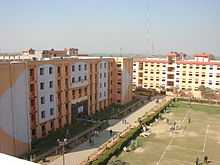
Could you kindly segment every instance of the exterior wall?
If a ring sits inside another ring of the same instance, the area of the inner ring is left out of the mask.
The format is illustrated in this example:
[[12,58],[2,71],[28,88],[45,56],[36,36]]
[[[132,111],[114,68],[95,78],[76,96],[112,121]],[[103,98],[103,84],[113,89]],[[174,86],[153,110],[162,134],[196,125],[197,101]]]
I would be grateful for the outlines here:
[[115,59],[116,65],[115,80],[116,84],[115,85],[114,98],[114,102],[121,104],[124,104],[132,100],[132,83],[133,67],[132,69],[133,64],[133,60],[132,58],[128,58],[116,57]]
[[98,72],[98,78],[97,93],[98,101],[102,101],[107,99],[108,97],[108,62],[104,60],[102,60],[98,63],[97,67],[99,68],[97,68]]
[[4,63],[0,65],[0,124],[0,152],[15,155],[15,156],[23,154],[29,150],[30,139],[29,132],[28,108],[27,92],[28,94],[27,75],[26,64],[22,63],[16,63],[12,64],[8,63]]
[[[3,152],[16,155],[20,155],[26,152],[30,149],[31,140],[39,139],[46,136],[52,132],[69,124],[74,124],[76,118],[91,115],[98,111],[105,110],[105,108],[114,103],[124,104],[132,99],[131,81],[132,79],[132,59],[123,58],[117,59],[113,57],[71,57],[65,58],[38,59],[32,60],[28,59],[24,62],[18,61],[14,64],[6,62],[0,62],[0,84],[0,109],[0,140],[4,142],[0,144],[0,152]],[[117,62],[121,62],[121,68],[117,67]],[[42,96],[44,98],[42,103]]]
[[[48,121],[56,118],[57,114],[56,101],[56,67],[53,65],[49,65],[43,64],[45,65],[39,65],[37,69],[38,83],[38,95],[39,119],[39,123],[47,122]],[[41,99],[44,98],[44,103],[41,103]],[[43,71],[42,76],[40,72],[40,71],[42,69]],[[41,89],[41,85],[39,84],[43,84],[43,89]],[[50,68],[52,72],[50,74],[49,72]],[[43,117],[42,115],[43,111],[45,116]]]
[[143,59],[138,58],[134,60],[133,67],[134,76],[133,79],[133,83],[134,87],[153,88],[159,90],[164,88],[169,91],[175,88],[179,90],[191,90],[196,91],[199,87],[199,86],[203,85],[212,89],[220,89],[220,61],[215,60],[211,60],[208,55],[204,54],[200,55],[196,55],[194,60],[190,59],[191,60],[186,60],[182,57],[180,53],[172,53],[167,55],[167,59],[155,58],[141,58]]

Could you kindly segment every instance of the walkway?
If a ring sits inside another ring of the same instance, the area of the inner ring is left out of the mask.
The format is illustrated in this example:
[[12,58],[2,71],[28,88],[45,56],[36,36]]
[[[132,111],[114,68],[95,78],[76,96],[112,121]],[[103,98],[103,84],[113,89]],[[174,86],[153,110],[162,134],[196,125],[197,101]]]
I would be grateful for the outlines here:
[[[65,165],[79,165],[80,163],[81,162],[88,159],[89,155],[90,155],[96,151],[101,145],[111,138],[109,132],[109,130],[112,130],[114,134],[119,133],[125,130],[128,126],[128,124],[124,124],[123,125],[122,120],[111,120],[110,123],[111,126],[106,129],[102,132],[96,137],[94,137],[94,144],[90,144],[88,141],[84,143],[83,143],[72,150],[72,152],[65,154]],[[138,124],[137,121],[138,118],[141,117],[152,108],[157,104],[154,99],[154,101],[150,102],[134,112],[125,118],[124,118],[130,125],[134,125]],[[62,165],[63,163],[63,159],[64,158],[60,157],[59,158],[50,163],[50,165]]]

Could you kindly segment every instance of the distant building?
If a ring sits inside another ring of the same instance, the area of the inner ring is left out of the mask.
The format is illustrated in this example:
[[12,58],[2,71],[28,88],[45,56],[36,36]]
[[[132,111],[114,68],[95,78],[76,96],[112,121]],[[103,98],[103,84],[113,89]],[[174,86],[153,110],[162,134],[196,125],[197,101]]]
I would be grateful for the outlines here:
[[0,126],[0,152],[16,155],[21,155],[31,150],[30,144],[33,139],[38,139],[46,136],[57,129],[69,124],[74,124],[74,118],[87,116],[103,110],[113,103],[124,104],[132,100],[132,68],[133,62],[132,58],[114,57],[91,57],[84,55],[79,55],[77,49],[67,49],[60,51],[53,50],[37,52],[30,48],[28,51],[24,51],[22,55],[11,58],[1,58],[0,63]]
[[135,58],[133,64],[133,83],[134,87],[153,88],[159,90],[166,89],[164,90],[172,92],[175,90],[198,90],[199,86],[204,85],[202,86],[208,87],[212,89],[220,89],[220,60],[215,60],[213,55],[203,53],[194,55],[194,59],[185,59],[186,55],[184,53],[170,52],[166,58]]

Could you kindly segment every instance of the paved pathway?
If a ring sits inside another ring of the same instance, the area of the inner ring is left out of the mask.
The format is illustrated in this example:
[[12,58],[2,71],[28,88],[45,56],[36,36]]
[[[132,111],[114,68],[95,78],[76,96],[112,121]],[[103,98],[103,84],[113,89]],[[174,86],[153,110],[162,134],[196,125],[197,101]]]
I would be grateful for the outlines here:
[[[124,124],[123,125],[122,120],[111,120],[110,123],[111,126],[107,128],[96,137],[94,137],[94,143],[92,146],[88,141],[84,143],[83,143],[72,150],[72,152],[65,154],[65,165],[79,165],[80,163],[81,162],[88,159],[89,155],[90,155],[96,151],[101,145],[111,138],[109,132],[109,130],[112,130],[114,134],[117,133],[124,131],[128,126],[128,124]],[[154,101],[150,102],[134,112],[128,116],[124,118],[127,122],[128,123],[132,125],[136,125],[137,123],[137,119],[142,116],[157,104],[154,99]],[[50,165],[62,165],[63,163],[63,157],[59,157],[59,158],[50,163]]]

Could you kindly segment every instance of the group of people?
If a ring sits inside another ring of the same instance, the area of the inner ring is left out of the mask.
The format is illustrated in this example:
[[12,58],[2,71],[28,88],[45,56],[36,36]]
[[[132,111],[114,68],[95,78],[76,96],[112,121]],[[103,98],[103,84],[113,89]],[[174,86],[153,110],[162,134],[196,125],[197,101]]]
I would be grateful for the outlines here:
[[126,119],[122,119],[122,124],[127,124],[127,120]]
[[[209,162],[207,154],[205,157],[204,155],[204,161],[202,161],[206,164],[210,163]],[[200,165],[201,164],[199,158],[200,157],[197,157],[195,163],[195,165]]]
[[92,135],[89,139],[89,144],[92,144],[93,146],[94,142],[94,135],[95,137],[99,136],[100,131],[97,129],[93,131]]

